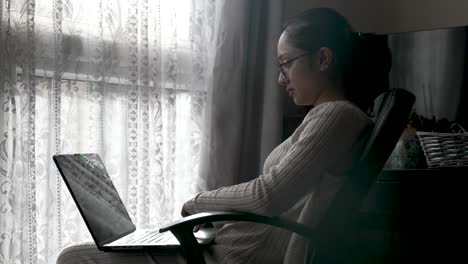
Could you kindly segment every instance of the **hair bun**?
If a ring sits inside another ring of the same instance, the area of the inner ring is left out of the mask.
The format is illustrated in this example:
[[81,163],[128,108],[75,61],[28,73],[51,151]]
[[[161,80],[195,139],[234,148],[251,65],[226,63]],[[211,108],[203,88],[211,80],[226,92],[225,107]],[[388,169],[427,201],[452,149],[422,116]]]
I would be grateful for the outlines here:
[[351,62],[350,67],[347,72],[348,82],[348,86],[358,86],[353,89],[350,95],[355,101],[359,102],[363,105],[368,105],[373,106],[372,102],[374,98],[389,88],[389,74],[392,64],[391,52],[388,46],[387,37],[386,35],[379,35],[368,33],[353,32],[351,42]]

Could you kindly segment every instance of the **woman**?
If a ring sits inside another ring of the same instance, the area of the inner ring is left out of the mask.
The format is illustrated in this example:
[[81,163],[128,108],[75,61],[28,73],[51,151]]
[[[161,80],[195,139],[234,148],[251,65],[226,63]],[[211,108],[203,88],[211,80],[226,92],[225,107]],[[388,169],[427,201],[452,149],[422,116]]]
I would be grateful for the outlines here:
[[[310,226],[316,224],[327,205],[359,155],[366,132],[373,124],[367,112],[372,112],[373,101],[388,85],[388,74],[390,67],[390,55],[385,41],[381,43],[367,39],[354,32],[346,19],[333,10],[325,8],[317,8],[306,11],[286,24],[278,42],[277,52],[280,69],[278,82],[284,87],[297,105],[314,105],[301,124],[290,137],[274,149],[265,162],[262,175],[249,182],[200,193],[185,203],[182,209],[182,217],[205,211],[235,210],[280,217],[302,222]],[[286,256],[306,254],[304,241],[284,230],[265,225],[243,222],[225,224],[218,231],[211,253],[204,254],[208,263],[282,263]],[[185,263],[181,256],[151,256],[144,254],[105,253],[97,251],[94,245],[87,244],[66,249],[60,255],[57,263]],[[285,252],[289,245],[298,251]]]

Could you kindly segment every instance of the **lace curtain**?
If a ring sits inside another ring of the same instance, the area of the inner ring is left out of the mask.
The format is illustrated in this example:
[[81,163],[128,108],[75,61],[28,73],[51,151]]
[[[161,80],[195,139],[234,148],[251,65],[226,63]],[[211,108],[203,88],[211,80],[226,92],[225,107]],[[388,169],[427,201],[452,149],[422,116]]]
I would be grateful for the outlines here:
[[95,152],[100,155],[134,222],[139,228],[154,228],[178,218],[182,203],[196,192],[201,143],[204,137],[205,113],[209,106],[213,60],[217,49],[212,44],[220,1],[206,0],[159,1],[155,0],[0,0],[0,90],[0,263],[53,263],[61,249],[73,243],[91,239],[82,219],[52,161],[52,155],[59,153]]

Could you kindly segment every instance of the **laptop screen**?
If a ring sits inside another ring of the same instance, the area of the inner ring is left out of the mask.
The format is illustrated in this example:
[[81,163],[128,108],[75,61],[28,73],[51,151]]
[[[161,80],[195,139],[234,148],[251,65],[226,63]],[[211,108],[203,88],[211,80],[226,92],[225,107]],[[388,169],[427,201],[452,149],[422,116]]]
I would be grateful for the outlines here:
[[54,156],[54,160],[82,215],[96,243],[101,246],[104,241],[107,242],[112,239],[118,238],[136,229],[131,220],[126,209],[105,168],[103,163],[97,154],[72,154],[70,155],[58,155]]

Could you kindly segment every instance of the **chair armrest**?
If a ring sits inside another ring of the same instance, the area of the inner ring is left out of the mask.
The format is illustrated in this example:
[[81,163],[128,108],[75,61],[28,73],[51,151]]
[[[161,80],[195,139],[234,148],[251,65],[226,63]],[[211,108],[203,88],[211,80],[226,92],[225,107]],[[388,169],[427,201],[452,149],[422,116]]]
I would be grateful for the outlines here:
[[251,213],[241,212],[207,212],[203,213],[200,213],[186,217],[161,228],[158,230],[162,233],[170,230],[179,241],[188,263],[190,264],[195,263],[205,264],[202,251],[193,233],[193,228],[198,225],[214,222],[225,221],[242,221],[266,224],[279,227],[296,233],[310,240],[313,238],[316,232],[312,229],[302,224],[296,222],[278,218],[259,215]]
[[166,226],[163,227],[158,231],[163,232],[178,229],[188,229],[193,230],[194,227],[201,224],[223,221],[242,221],[260,223],[279,227],[296,233],[310,240],[315,236],[316,232],[312,229],[300,223],[275,217],[271,217],[245,212],[205,212],[192,215],[176,221]]

